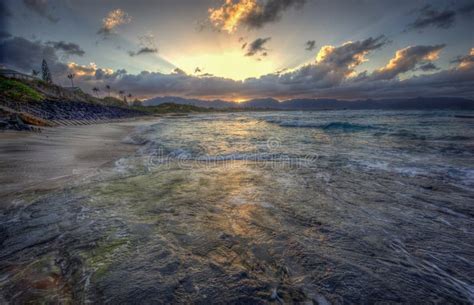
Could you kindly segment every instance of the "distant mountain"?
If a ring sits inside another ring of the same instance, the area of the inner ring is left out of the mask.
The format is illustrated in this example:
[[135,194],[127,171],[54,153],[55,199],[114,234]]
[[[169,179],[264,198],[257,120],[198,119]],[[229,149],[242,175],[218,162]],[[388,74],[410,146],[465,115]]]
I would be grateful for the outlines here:
[[287,110],[331,110],[354,109],[421,109],[470,109],[474,110],[474,100],[462,98],[447,97],[427,98],[421,97],[406,99],[357,100],[353,101],[349,101],[333,99],[293,99],[280,102],[278,100],[271,98],[255,99],[240,103],[231,102],[222,100],[211,100],[189,99],[178,97],[155,97],[144,102],[144,105],[150,106],[154,106],[166,103],[170,103],[190,105],[201,107],[222,109],[223,108],[241,108],[264,109]]
[[186,105],[191,105],[200,107],[211,108],[229,108],[236,107],[237,104],[234,102],[225,101],[221,100],[211,100],[189,99],[172,96],[166,96],[164,97],[156,97],[145,101],[142,103],[146,106],[157,106],[166,103],[170,103]]

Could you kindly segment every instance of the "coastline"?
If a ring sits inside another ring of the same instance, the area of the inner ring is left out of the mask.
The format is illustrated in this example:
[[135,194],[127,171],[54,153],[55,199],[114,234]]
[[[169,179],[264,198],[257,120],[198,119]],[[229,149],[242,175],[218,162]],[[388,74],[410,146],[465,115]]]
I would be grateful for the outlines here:
[[132,153],[136,150],[136,146],[132,144],[122,143],[122,141],[135,127],[152,123],[152,118],[141,118],[139,119],[86,125],[66,126],[43,128],[41,133],[17,131],[10,131],[0,132],[0,183],[2,187],[0,191],[0,197],[7,198],[19,192],[30,191],[43,191],[60,187],[74,180],[101,169],[113,166],[115,160]]

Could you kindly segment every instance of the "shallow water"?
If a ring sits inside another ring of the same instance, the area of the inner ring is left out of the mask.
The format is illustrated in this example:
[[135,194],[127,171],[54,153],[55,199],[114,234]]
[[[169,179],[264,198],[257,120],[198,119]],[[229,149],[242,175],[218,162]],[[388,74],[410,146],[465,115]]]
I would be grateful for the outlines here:
[[444,111],[434,112],[330,111],[324,112],[274,112],[201,115],[160,119],[156,124],[139,128],[123,141],[137,145],[136,153],[117,160],[114,168],[54,191],[20,193],[0,216],[0,303],[106,303],[111,304],[210,303],[405,304],[470,304],[474,302],[474,119],[455,117],[456,112]]

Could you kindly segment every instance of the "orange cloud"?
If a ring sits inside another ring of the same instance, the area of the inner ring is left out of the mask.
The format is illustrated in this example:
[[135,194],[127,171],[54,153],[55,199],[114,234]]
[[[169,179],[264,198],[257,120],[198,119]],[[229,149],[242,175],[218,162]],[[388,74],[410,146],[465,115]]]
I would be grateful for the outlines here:
[[242,21],[254,10],[258,8],[256,0],[241,0],[236,3],[232,0],[226,0],[224,4],[220,7],[215,9],[211,8],[208,10],[209,14],[209,18],[213,25],[229,33],[233,33],[237,28]]
[[315,65],[324,69],[334,76],[337,75],[340,77],[352,77],[356,75],[355,68],[367,61],[366,55],[373,51],[382,47],[387,43],[387,39],[383,35],[375,38],[370,38],[363,41],[359,41],[355,42],[349,41],[337,47],[329,45],[326,45],[321,48],[316,57],[316,61]]
[[283,12],[291,7],[300,7],[304,5],[307,0],[226,0],[219,8],[212,8],[208,9],[210,22],[217,28],[232,33],[238,29],[239,25],[243,24],[249,28],[262,28],[266,23],[275,22],[279,20]]
[[118,26],[124,24],[126,24],[131,22],[131,18],[126,12],[121,9],[117,9],[110,11],[108,14],[103,20],[101,29],[99,30],[99,34],[109,34]]
[[386,66],[374,71],[371,77],[378,79],[391,79],[403,73],[417,69],[421,65],[437,60],[440,52],[446,45],[442,44],[441,45],[427,46],[410,46],[396,51],[395,56],[390,60]]
[[465,56],[462,57],[458,59],[459,64],[458,67],[460,69],[467,69],[474,68],[474,48],[471,48],[469,55]]
[[[84,76],[95,76],[97,70],[99,69],[96,64],[92,62],[88,65],[80,65],[76,63],[70,61],[67,65],[70,70],[79,77]],[[115,72],[111,69],[107,68],[99,68],[107,75],[111,75]]]

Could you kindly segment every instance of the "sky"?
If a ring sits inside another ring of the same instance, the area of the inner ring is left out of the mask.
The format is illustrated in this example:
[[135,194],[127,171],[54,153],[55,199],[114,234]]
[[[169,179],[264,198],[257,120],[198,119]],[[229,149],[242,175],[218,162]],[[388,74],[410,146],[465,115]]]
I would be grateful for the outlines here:
[[434,1],[348,0],[50,0],[1,0],[0,61],[1,66],[27,73],[41,69],[41,63],[44,58],[50,67],[55,83],[65,86],[71,85],[67,75],[73,72],[75,84],[88,93],[93,87],[104,88],[107,84],[115,91],[123,90],[141,99],[167,95],[208,99],[221,99],[239,101],[254,98],[274,97],[280,100],[294,98],[328,98],[349,99],[430,96],[447,96],[474,98],[474,2],[470,0]]

